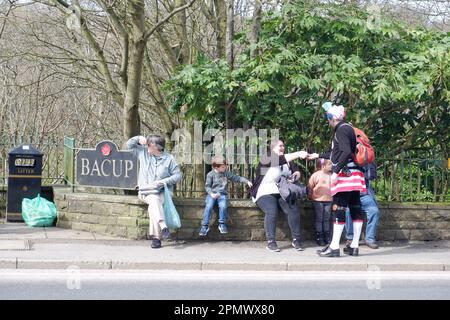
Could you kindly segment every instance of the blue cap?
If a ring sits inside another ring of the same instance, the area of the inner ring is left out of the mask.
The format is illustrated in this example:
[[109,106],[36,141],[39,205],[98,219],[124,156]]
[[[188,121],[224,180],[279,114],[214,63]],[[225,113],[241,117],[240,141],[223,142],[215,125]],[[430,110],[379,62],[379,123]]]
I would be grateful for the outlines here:
[[332,103],[330,102],[325,102],[322,106],[322,108],[326,111],[327,111],[332,107]]

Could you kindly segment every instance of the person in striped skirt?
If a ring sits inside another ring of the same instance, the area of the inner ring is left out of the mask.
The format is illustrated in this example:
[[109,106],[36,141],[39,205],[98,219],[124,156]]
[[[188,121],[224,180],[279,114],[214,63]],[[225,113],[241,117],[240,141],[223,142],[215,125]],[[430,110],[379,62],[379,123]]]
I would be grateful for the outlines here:
[[327,102],[322,106],[327,112],[327,119],[329,124],[334,130],[331,150],[324,154],[313,153],[308,156],[309,160],[320,158],[330,159],[332,163],[331,187],[332,203],[331,211],[333,224],[333,236],[330,245],[323,250],[318,251],[319,256],[324,257],[340,257],[339,243],[345,224],[345,216],[346,208],[349,208],[353,223],[354,237],[349,249],[345,253],[354,256],[359,256],[359,250],[358,246],[364,219],[363,213],[360,200],[360,192],[367,192],[363,170],[355,164],[352,159],[352,154],[356,153],[356,138],[353,127],[344,121],[346,115],[344,106],[337,106]]

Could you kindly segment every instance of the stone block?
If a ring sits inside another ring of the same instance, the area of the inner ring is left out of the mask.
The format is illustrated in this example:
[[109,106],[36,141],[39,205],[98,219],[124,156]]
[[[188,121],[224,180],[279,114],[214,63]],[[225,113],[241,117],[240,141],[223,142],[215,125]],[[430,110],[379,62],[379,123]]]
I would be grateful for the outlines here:
[[92,213],[98,215],[111,215],[111,206],[106,205],[102,202],[94,202],[93,204],[92,202],[91,211]]
[[61,200],[57,201],[55,199],[55,204],[58,211],[63,211],[67,209],[68,209],[69,205],[69,203],[70,202]]
[[147,219],[138,219],[137,222],[138,227],[148,227],[149,225],[149,221],[151,220]]
[[133,217],[123,217],[119,216],[118,218],[117,216],[117,224],[121,226],[136,227],[137,225],[137,219]]
[[378,239],[382,241],[393,241],[395,240],[396,232],[395,230],[379,230],[378,235]]
[[389,220],[411,221],[425,221],[427,217],[427,210],[423,209],[390,209],[388,214],[386,215]]
[[409,230],[395,230],[395,241],[402,241],[409,240],[410,238],[411,231]]
[[92,224],[90,227],[89,231],[95,233],[103,235],[107,234],[107,226],[105,225]]
[[56,226],[60,228],[69,229],[73,228],[72,227],[72,222],[70,221],[61,220],[57,220],[57,222]]
[[76,213],[83,213],[88,214],[86,213],[91,213],[91,204],[90,202],[76,201],[70,201],[68,207],[68,211]]
[[64,215],[64,220],[75,222],[83,222],[83,218],[84,214],[79,213],[65,212]]
[[434,224],[431,224],[427,222],[415,221],[399,221],[395,224],[397,224],[398,229],[428,229],[434,227]]
[[91,224],[82,222],[73,222],[71,228],[75,230],[84,231],[88,231],[89,233],[91,226]]
[[181,223],[182,227],[193,228],[200,228],[201,222],[201,220],[183,219],[182,218]]
[[111,207],[111,214],[116,214],[121,216],[128,215],[130,209],[128,204],[112,203],[108,203],[104,205],[106,205]]
[[200,237],[198,234],[198,229],[188,228],[186,228],[182,227],[177,233],[177,239],[182,240],[200,239]]
[[144,218],[148,217],[148,213],[147,208],[146,208],[143,206],[130,206],[129,211],[129,216],[134,217],[140,218]]
[[98,223],[102,225],[113,225],[113,226],[117,224],[117,221],[118,217],[116,216],[100,216]]
[[427,211],[427,218],[428,220],[441,221],[445,221],[450,222],[450,210],[444,210],[432,209]]
[[410,240],[423,241],[433,241],[440,240],[441,236],[441,232],[439,230],[433,229],[426,229],[422,230],[411,230]]
[[114,235],[118,237],[126,238],[127,234],[127,227],[123,226],[109,225],[106,229],[106,233],[109,234]]
[[100,219],[103,217],[98,215],[92,214],[85,214],[87,215],[82,215],[82,222],[94,224],[98,224]]
[[418,209],[427,209],[429,205],[425,204],[410,203],[394,202],[389,202],[388,205],[390,209],[400,209],[404,210],[411,209],[415,210]]
[[190,219],[201,219],[203,218],[204,208],[199,207],[197,208],[190,207],[186,208],[181,208],[177,207],[177,209],[181,218]]
[[147,230],[149,229],[137,228],[132,228],[128,227],[127,229],[126,238],[129,239],[137,240],[146,239],[147,237]]
[[238,216],[239,218],[246,219],[254,218],[258,219],[262,219],[264,218],[264,214],[259,210],[255,209],[242,209],[232,208],[234,209],[230,212],[230,216],[232,214]]
[[258,229],[251,229],[251,236],[250,240],[255,241],[262,241],[266,240],[265,230],[260,228],[256,228]]
[[445,229],[443,230],[439,230],[441,234],[440,237],[443,240],[450,240],[450,229]]

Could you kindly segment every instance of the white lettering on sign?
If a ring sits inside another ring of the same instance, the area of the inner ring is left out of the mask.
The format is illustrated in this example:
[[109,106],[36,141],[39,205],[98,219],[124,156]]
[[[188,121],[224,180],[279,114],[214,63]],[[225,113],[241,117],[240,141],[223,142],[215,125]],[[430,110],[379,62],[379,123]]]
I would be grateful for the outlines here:
[[94,161],[93,167],[90,175],[92,175],[90,176],[94,175],[94,171],[98,172],[97,173],[96,175],[98,176],[102,176],[100,174],[99,166],[98,168],[98,162],[96,161]]
[[111,161],[109,159],[105,159],[101,164],[101,170],[102,176],[108,177],[109,175],[110,177],[110,174],[106,174],[104,168],[105,164],[108,163],[110,164],[108,165],[111,165]]
[[117,178],[123,176],[125,179],[130,177],[129,173],[133,171],[134,165],[132,160],[114,160],[106,159],[99,163],[96,159],[91,166],[88,158],[81,158],[81,176],[91,176],[108,177],[112,175]]
[[113,160],[113,175],[116,177],[120,177],[122,174],[122,162],[124,161],[120,160],[120,173],[117,174],[116,171],[116,160]]
[[82,170],[81,175],[88,175],[89,173],[89,160],[86,158],[82,158]]
[[21,148],[24,150],[29,150],[29,146],[27,145],[25,145]]
[[125,172],[125,177],[127,178],[129,177],[128,173],[133,169],[133,162],[130,160],[125,160],[126,167]]

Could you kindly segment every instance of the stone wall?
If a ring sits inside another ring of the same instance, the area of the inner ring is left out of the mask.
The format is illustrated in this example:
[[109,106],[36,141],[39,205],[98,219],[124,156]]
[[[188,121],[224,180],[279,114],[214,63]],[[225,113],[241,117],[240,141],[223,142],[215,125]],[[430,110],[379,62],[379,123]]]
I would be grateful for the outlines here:
[[[58,210],[58,227],[94,232],[106,235],[113,235],[130,239],[143,239],[147,238],[149,220],[147,213],[146,205],[140,202],[136,196],[72,193],[61,190],[55,190],[55,200]],[[450,240],[450,205],[424,204],[380,203],[381,216],[378,232],[378,239],[382,241],[413,240]],[[212,215],[210,231],[207,236],[207,240],[264,240],[264,214],[249,200],[230,200],[229,207],[229,234],[224,235],[219,233],[217,229],[217,209]],[[198,232],[203,214],[204,204],[204,199],[173,199],[176,205],[182,221],[182,228],[172,237],[183,240],[199,239]],[[303,240],[312,240],[314,236],[314,215],[311,203],[301,203],[301,227]],[[277,240],[284,240],[289,238],[289,230],[285,214],[280,214],[277,230]]]

